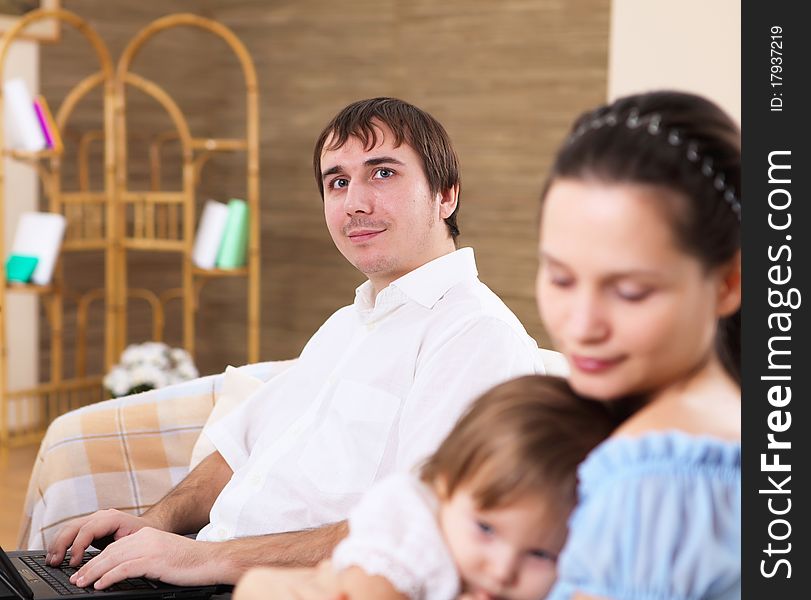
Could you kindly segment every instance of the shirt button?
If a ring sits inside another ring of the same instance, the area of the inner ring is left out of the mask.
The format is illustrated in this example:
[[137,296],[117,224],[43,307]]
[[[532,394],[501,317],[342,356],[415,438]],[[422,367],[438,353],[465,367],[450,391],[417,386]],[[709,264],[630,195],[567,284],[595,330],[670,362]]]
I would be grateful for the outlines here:
[[262,478],[260,474],[256,473],[253,473],[249,478],[249,483],[254,486],[259,486],[261,483]]
[[368,332],[372,332],[376,328],[376,324],[374,323],[367,323],[366,325],[366,329]]
[[216,533],[218,537],[221,541],[225,540],[227,537],[227,533],[226,529],[222,527],[218,527],[216,531]]

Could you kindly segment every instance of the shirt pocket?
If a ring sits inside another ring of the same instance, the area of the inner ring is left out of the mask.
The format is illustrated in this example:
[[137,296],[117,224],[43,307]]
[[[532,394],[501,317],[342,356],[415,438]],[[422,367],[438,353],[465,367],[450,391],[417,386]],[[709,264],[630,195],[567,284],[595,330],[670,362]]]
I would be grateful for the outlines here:
[[391,393],[360,383],[343,379],[338,385],[324,419],[316,428],[303,450],[298,462],[303,474],[322,492],[330,494],[351,494],[364,492],[374,481],[390,436],[391,429],[400,405],[400,399]]

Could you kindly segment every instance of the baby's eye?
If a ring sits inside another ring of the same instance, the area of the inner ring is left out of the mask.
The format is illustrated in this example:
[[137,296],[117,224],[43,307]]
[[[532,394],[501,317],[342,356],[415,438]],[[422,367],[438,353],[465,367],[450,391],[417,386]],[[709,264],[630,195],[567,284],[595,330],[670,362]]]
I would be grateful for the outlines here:
[[374,178],[378,178],[383,179],[392,177],[395,174],[393,170],[386,168],[381,168],[376,170],[374,174]]
[[490,535],[493,531],[493,530],[492,526],[482,521],[476,521],[476,525],[480,532]]
[[344,188],[348,185],[349,181],[345,178],[337,178],[330,182],[330,187],[333,189],[337,189]]
[[545,550],[541,549],[535,549],[528,552],[529,555],[533,558],[546,561],[556,562],[557,558],[555,554]]

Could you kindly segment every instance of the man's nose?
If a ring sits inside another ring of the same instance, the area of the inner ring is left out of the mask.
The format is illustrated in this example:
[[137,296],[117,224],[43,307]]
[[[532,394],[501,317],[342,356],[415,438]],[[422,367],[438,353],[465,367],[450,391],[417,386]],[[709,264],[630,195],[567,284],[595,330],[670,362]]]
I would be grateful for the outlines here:
[[344,204],[345,212],[349,215],[359,213],[369,214],[373,211],[374,201],[373,194],[363,182],[355,181],[351,181],[348,186],[344,199]]

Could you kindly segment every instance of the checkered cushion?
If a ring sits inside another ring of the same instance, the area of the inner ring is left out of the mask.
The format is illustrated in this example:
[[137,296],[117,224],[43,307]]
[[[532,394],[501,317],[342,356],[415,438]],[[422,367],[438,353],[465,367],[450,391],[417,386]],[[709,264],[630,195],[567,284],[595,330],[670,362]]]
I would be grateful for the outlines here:
[[[192,449],[215,402],[223,380],[221,373],[153,391],[106,401],[70,412],[54,420],[42,441],[28,487],[18,542],[20,548],[43,549],[67,520],[106,508],[113,508],[139,515],[161,498],[187,474]],[[292,360],[245,365],[242,370],[262,380],[267,380],[288,366]]]

